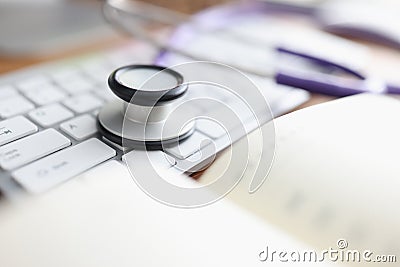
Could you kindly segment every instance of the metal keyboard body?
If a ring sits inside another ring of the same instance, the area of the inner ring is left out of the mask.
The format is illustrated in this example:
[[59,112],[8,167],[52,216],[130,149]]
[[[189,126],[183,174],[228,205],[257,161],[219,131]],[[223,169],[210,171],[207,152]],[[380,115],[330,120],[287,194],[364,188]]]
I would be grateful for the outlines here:
[[[121,160],[123,153],[120,147],[102,138],[95,127],[95,121],[99,109],[104,103],[117,99],[107,87],[107,79],[110,72],[120,66],[128,64],[151,64],[157,53],[154,49],[137,42],[111,50],[48,64],[40,65],[0,76],[0,163],[11,155],[1,152],[4,147],[11,147],[15,144],[38,140],[30,145],[32,150],[43,152],[32,155],[20,155],[23,161],[12,164],[5,164],[6,168],[0,168],[0,190],[4,195],[13,196],[25,191],[40,193],[48,190],[105,161],[112,159]],[[231,141],[225,138],[224,130],[205,122],[199,121],[196,131],[179,149],[173,148],[158,152],[162,154],[172,162],[167,168],[175,168],[180,173],[193,170],[193,166],[202,165],[196,157],[200,153],[210,153],[206,148],[207,139],[214,141],[217,150],[211,153],[215,154],[243,136],[235,136]],[[301,90],[277,85],[266,78],[266,89],[260,84],[261,90],[269,90],[268,94],[274,96],[270,105],[275,117],[308,100],[308,94]],[[217,107],[197,106],[199,112],[219,112]],[[34,135],[60,139],[42,141]],[[254,129],[255,125],[250,121],[246,122],[249,130]],[[199,138],[206,141],[199,147]],[[45,131],[53,133],[45,136]],[[214,92],[208,92],[212,98]],[[220,97],[215,92],[215,97]],[[48,148],[43,146],[48,143]]]

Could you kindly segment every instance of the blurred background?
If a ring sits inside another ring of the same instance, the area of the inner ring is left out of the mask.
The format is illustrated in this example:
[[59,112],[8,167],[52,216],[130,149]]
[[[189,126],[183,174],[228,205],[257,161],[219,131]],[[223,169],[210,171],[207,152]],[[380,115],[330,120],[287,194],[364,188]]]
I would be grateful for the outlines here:
[[[130,39],[132,34],[137,40],[144,36],[138,36],[138,29],[145,30],[143,19],[153,18],[156,22],[160,17],[167,18],[168,22],[161,25],[154,23],[150,29],[159,28],[168,24],[170,30],[186,20],[190,20],[189,16],[207,8],[238,3],[249,3],[260,2],[265,4],[275,14],[267,15],[271,17],[280,17],[280,22],[286,27],[279,31],[276,22],[270,30],[267,25],[261,29],[260,36],[285,39],[287,35],[287,24],[291,24],[289,28],[294,32],[299,24],[353,40],[374,47],[379,46],[379,50],[370,51],[374,61],[384,55],[395,52],[392,63],[387,64],[387,59],[378,70],[379,74],[388,78],[393,76],[393,69],[399,59],[397,53],[400,49],[400,20],[396,11],[400,9],[400,2],[393,0],[380,1],[376,0],[262,0],[258,1],[244,0],[200,0],[196,1],[182,0],[144,0],[140,1],[128,0],[124,1],[112,0],[38,0],[34,1],[24,0],[0,0],[0,73],[18,69],[40,62],[62,58],[84,52],[110,48]],[[123,32],[119,27],[123,18],[123,12],[119,13],[114,17],[114,21],[106,21],[103,8],[106,2],[115,4],[142,3],[134,15],[130,14]],[[161,7],[160,13],[154,14],[141,9],[147,5],[154,7]],[[157,42],[164,44],[168,38],[169,31],[165,37]],[[307,37],[298,32],[298,37],[305,41]],[[167,13],[159,15],[168,10],[179,13]],[[366,68],[370,67],[368,63],[364,63]],[[232,23],[232,29],[237,26]]]

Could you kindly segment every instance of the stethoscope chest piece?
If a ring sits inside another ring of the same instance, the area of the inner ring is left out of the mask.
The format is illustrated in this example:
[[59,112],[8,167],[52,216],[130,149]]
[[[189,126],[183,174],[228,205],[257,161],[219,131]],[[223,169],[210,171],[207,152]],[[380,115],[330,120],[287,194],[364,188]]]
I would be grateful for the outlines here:
[[189,118],[191,113],[189,105],[182,105],[181,98],[186,92],[188,87],[184,84],[182,75],[173,70],[158,66],[152,65],[130,65],[118,69],[111,74],[108,81],[109,86],[113,93],[123,101],[116,100],[105,105],[98,114],[98,127],[101,134],[109,140],[125,147],[137,147],[149,149],[161,149],[166,146],[172,145],[189,137],[194,132],[195,122]]

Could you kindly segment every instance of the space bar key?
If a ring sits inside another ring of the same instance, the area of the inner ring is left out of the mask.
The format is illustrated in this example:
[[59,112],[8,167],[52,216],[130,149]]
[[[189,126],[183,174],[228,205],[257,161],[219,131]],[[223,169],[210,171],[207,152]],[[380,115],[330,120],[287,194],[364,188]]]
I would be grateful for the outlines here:
[[59,184],[95,166],[115,156],[116,155],[116,151],[97,139],[93,138],[86,141],[37,161],[20,169],[19,169],[12,173],[13,178],[27,190],[33,193],[40,193],[46,191]]

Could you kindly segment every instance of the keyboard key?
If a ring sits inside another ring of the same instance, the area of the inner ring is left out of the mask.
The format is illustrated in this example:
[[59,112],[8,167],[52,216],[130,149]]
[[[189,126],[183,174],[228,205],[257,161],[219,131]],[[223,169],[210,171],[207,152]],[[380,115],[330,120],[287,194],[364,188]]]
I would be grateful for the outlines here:
[[101,87],[105,85],[98,85],[99,89],[98,87],[94,92],[97,96],[103,99],[108,102],[119,99],[109,88],[101,88]]
[[84,94],[84,95],[77,96],[70,98],[63,102],[67,107],[78,113],[82,113],[90,111],[99,107],[102,105],[102,101],[99,99],[93,96],[88,94]]
[[196,122],[196,128],[201,132],[204,134],[209,136],[214,139],[217,139],[222,136],[226,134],[228,134],[227,133],[223,127],[221,125],[214,121],[209,119],[197,119]]
[[[257,122],[257,121],[250,109],[242,102],[236,101],[238,102],[230,102],[225,105],[227,106],[222,106],[215,109],[210,110],[205,116],[209,120],[214,119],[228,131],[229,135],[231,135],[233,130],[237,129],[241,129],[248,133],[249,132],[254,129],[253,124]],[[208,134],[208,129],[202,129],[202,132]],[[266,119],[259,117],[263,114],[259,114],[258,119]],[[252,124],[248,124],[249,121],[255,122]]]
[[290,92],[293,88],[286,86],[276,84],[274,80],[270,79],[266,79],[258,76],[252,75],[248,75],[251,80],[256,84],[267,103],[271,105],[272,103],[285,101],[284,99],[289,96],[290,96]]
[[49,156],[15,171],[12,175],[14,179],[30,192],[35,193],[39,193],[47,190],[109,159],[115,156],[116,154],[115,150],[114,150],[97,139],[93,138],[74,146]]
[[50,154],[56,151],[66,147],[71,144],[70,140],[64,136],[53,129],[49,129],[38,133],[13,142],[4,146],[0,148],[0,167],[6,170],[10,170]]
[[3,99],[18,95],[17,91],[12,87],[10,86],[0,86],[0,99]]
[[44,106],[30,112],[29,115],[30,118],[42,126],[45,127],[55,124],[70,118],[73,117],[73,113],[65,108],[59,104],[51,104],[53,105]]
[[25,96],[38,105],[44,105],[60,101],[66,97],[66,94],[64,93],[54,85],[53,84],[49,84],[45,86],[25,92]]
[[79,68],[76,66],[72,66],[68,67],[63,67],[60,69],[56,70],[51,74],[51,78],[58,83],[68,82],[68,81],[72,80],[77,77],[80,77]]
[[130,167],[135,166],[141,162],[139,161],[146,160],[147,162],[146,156],[153,166],[159,170],[168,169],[175,165],[176,164],[176,160],[174,158],[163,152],[158,150],[154,151],[134,150],[123,155],[122,160]]
[[34,76],[23,80],[16,84],[17,87],[23,92],[27,92],[27,91],[35,89],[50,83],[49,79],[47,77],[38,75],[39,76]]
[[114,69],[115,68],[111,66],[103,59],[93,59],[81,65],[83,72],[93,80],[97,82],[104,83],[106,83],[109,75]]
[[166,148],[165,151],[170,154],[180,159],[184,159],[190,156],[198,151],[203,147],[207,145],[211,142],[210,138],[198,132],[194,132],[189,138],[182,142],[178,145],[170,148]]
[[246,103],[246,100],[237,98],[231,98],[227,103],[227,104],[229,108],[232,112],[232,116],[236,116],[243,122],[249,119],[256,119],[256,118],[253,112],[257,112],[257,107],[253,106],[248,103]]
[[189,99],[213,99],[215,100],[224,102],[232,93],[226,90],[219,88],[218,86],[205,84],[193,84],[189,89],[186,96]]
[[[178,160],[173,168],[181,173],[187,172],[192,173],[201,171],[207,168],[214,160],[217,152],[221,150],[221,149],[217,147],[222,147],[216,143],[223,140],[219,139],[215,144],[210,144],[202,148],[201,151],[198,151],[183,160]],[[227,141],[222,141],[225,142]]]
[[38,127],[31,122],[29,120],[22,116],[18,116],[13,118],[6,120],[0,122],[0,146],[33,133],[37,131],[38,131]]
[[79,141],[84,139],[96,133],[97,132],[96,121],[92,116],[86,114],[84,115],[83,115],[63,123],[60,126],[61,130],[73,137],[75,139]]
[[85,92],[83,91],[88,91],[94,88],[94,84],[88,79],[85,78],[80,75],[71,75],[73,76],[63,81],[58,82],[58,85],[71,94],[75,94]]
[[8,118],[17,115],[25,113],[34,108],[34,105],[23,97],[21,96],[15,96],[9,98],[0,100],[0,117],[3,118]]
[[211,85],[197,84],[193,84],[189,89],[187,93],[184,97],[185,100],[191,101],[191,104],[195,105],[200,108],[203,112],[211,109],[215,109],[224,104],[229,96],[229,93],[215,86]]
[[176,160],[171,156],[161,151],[155,151],[133,150],[123,155],[122,160],[132,172],[132,175],[137,175],[145,178],[154,171],[164,180],[169,183],[174,185],[179,186],[180,177],[179,180],[177,176],[183,173],[178,170],[172,167],[176,164]]

